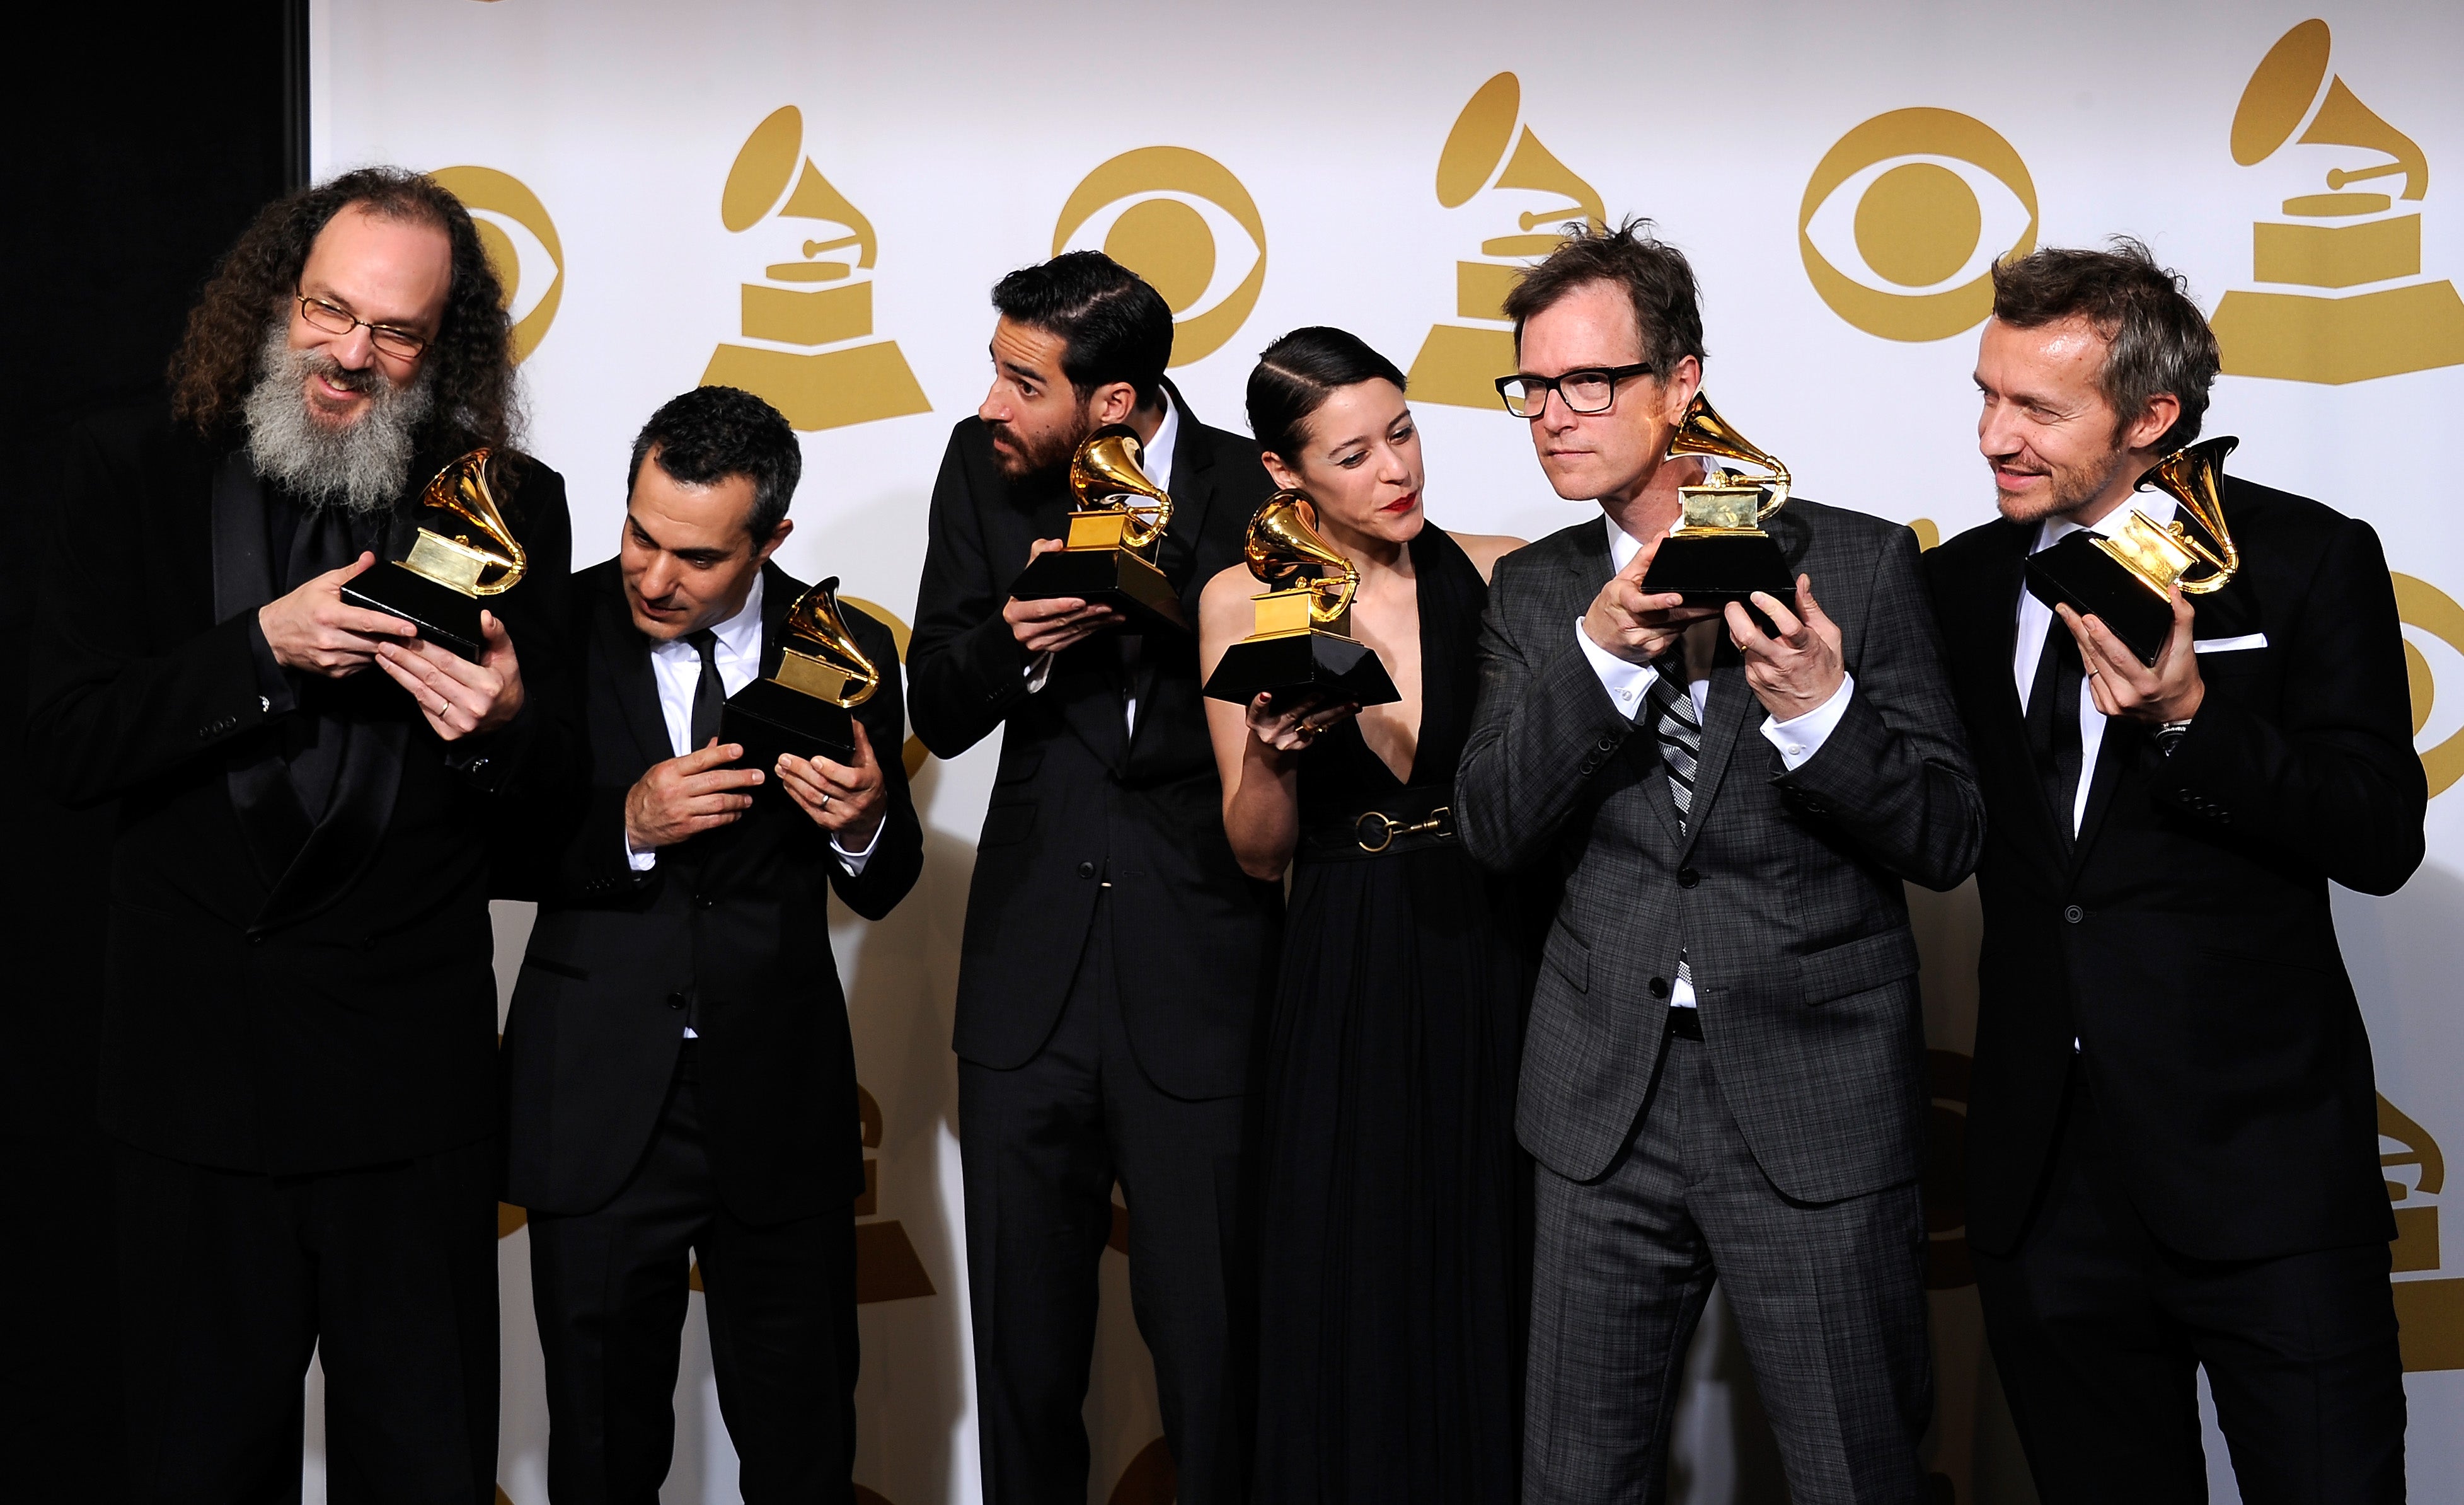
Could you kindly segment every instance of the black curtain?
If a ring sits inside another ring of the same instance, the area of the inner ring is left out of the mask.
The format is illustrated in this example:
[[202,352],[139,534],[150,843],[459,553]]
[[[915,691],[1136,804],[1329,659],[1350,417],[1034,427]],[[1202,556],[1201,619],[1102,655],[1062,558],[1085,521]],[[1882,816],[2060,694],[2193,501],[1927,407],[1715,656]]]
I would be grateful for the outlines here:
[[[306,176],[306,0],[256,0],[222,6],[45,8],[44,35],[28,36],[5,96],[17,121],[0,163],[0,200],[11,207],[0,307],[0,375],[15,438],[0,466],[0,787],[9,803],[8,981],[0,1001],[0,1437],[10,1497],[30,1500],[121,1501],[111,1204],[104,1141],[95,1122],[97,1013],[112,811],[64,811],[34,785],[23,749],[33,599],[61,433],[88,412],[160,399],[163,370],[202,281],[256,209]],[[113,561],[97,558],[77,567],[109,571]]]

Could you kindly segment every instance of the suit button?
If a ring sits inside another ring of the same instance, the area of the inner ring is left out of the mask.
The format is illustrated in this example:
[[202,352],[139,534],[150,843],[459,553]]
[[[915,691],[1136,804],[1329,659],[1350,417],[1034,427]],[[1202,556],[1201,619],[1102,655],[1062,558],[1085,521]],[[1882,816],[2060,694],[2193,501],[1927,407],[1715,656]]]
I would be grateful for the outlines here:
[[1604,753],[1613,752],[1618,747],[1618,741],[1614,734],[1603,734],[1597,744],[1598,750]]
[[704,909],[715,907],[717,901],[715,896],[705,895],[695,896],[695,904]]
[[1648,991],[1654,999],[1665,999],[1669,993],[1669,985],[1665,979],[1654,978],[1649,981]]
[[1700,874],[1695,870],[1688,867],[1680,870],[1676,876],[1680,887],[1689,889],[1696,887],[1700,880]]
[[1095,874],[1095,865],[1089,861],[1082,861],[1076,867],[1076,875],[1083,879],[1091,879]]
[[2083,920],[2084,913],[2080,906],[2075,904],[2064,907],[2063,918],[2069,923],[2078,924]]
[[689,1001],[686,994],[681,991],[669,993],[665,1001],[667,1006],[671,1009],[681,1010],[687,1007]]

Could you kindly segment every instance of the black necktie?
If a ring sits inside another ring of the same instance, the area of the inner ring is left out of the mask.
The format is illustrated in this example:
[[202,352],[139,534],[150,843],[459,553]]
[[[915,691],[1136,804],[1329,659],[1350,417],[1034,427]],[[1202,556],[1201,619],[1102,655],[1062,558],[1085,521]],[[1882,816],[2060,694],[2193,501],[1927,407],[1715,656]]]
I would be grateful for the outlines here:
[[2079,727],[2079,694],[2084,675],[2082,659],[2072,632],[2057,618],[2049,624],[2029,700],[2030,741],[2044,792],[2065,849],[2075,840],[2074,808],[2081,771],[2082,748]]
[[[1692,793],[1702,745],[1702,727],[1687,680],[1684,655],[1681,645],[1656,663],[1657,674],[1648,690],[1648,699],[1657,708],[1656,734],[1666,769],[1671,798],[1683,831],[1689,823]],[[1690,961],[1682,950],[1677,964],[1678,982],[1691,993]]]
[[722,710],[726,695],[715,655],[715,634],[713,630],[705,629],[685,634],[685,641],[696,649],[700,657],[700,673],[695,687],[692,707],[689,752],[705,747],[719,735]]

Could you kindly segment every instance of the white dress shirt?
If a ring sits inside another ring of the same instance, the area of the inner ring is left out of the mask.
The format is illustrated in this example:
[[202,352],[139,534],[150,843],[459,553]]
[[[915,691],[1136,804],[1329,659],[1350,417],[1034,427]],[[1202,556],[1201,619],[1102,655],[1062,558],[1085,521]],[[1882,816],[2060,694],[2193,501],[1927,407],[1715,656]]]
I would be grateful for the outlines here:
[[[1785,768],[1792,772],[1813,759],[1843,718],[1853,697],[1854,679],[1843,670],[1842,683],[1822,705],[1785,721],[1767,716],[1760,726],[1761,735],[1780,752]],[[1594,672],[1622,714],[1633,719],[1648,707],[1648,690],[1659,676],[1656,667],[1635,664],[1595,644],[1579,617],[1574,626],[1575,640]],[[1624,532],[1614,520],[1604,516],[1613,572],[1626,569],[1643,545]],[[1699,725],[1706,719],[1709,679],[1689,677],[1688,690]],[[1688,979],[1681,977],[1672,985],[1671,1007],[1694,1007],[1698,1004]]]
[[[1142,444],[1138,467],[1149,479],[1168,490],[1179,422],[1178,412],[1169,394],[1158,390],[1164,412],[1153,440]],[[1047,683],[1054,654],[1050,651],[1038,655],[1024,670],[1029,694],[1040,693]],[[1134,669],[1143,645],[1143,636],[1124,634],[1116,638],[1124,668],[1131,675],[1129,682],[1134,687]],[[1137,703],[1133,687],[1125,697],[1126,728],[1133,734]]]
[[[2023,586],[2019,592],[2013,657],[2014,678],[2024,721],[2049,630],[2061,630],[2052,609]],[[2075,837],[2081,827],[2107,719],[2097,709],[2089,681],[2083,675],[2079,688],[2078,715],[2080,741],[2080,764],[2072,814]],[[2112,536],[2125,524],[2128,512],[2135,509],[2162,527],[2173,520],[2177,508],[2172,498],[2159,495],[2137,497],[2091,528],[2100,535]],[[2057,516],[2042,520],[2031,555],[2051,547],[2083,525]]]

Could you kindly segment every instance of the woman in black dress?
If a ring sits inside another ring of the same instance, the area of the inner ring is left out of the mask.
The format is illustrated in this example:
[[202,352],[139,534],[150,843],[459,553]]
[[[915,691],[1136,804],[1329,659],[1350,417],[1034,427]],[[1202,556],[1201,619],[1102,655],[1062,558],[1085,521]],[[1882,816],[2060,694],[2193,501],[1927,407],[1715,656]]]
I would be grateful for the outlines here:
[[[1265,1041],[1255,1169],[1261,1259],[1257,1498],[1263,1505],[1507,1504],[1518,1495],[1527,1277],[1527,1178],[1513,1128],[1524,975],[1503,890],[1475,867],[1453,837],[1448,806],[1477,692],[1476,641],[1490,565],[1521,540],[1446,533],[1425,522],[1420,451],[1400,371],[1353,335],[1309,327],[1270,345],[1248,383],[1248,413],[1276,483],[1309,493],[1321,536],[1360,569],[1350,631],[1378,653],[1403,697],[1392,705],[1208,703],[1229,838],[1244,869],[1261,879],[1294,872],[1279,987]],[[1206,671],[1253,626],[1249,600],[1264,587],[1239,566],[1216,576],[1201,597],[1201,649]]]

